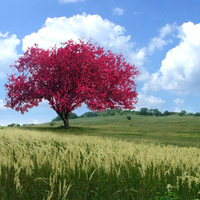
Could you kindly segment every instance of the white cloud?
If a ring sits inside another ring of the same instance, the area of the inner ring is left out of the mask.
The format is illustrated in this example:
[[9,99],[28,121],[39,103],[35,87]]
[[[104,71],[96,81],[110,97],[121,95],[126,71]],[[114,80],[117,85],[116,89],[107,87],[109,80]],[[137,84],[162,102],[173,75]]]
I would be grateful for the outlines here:
[[10,109],[6,107],[4,107],[5,103],[4,103],[3,99],[0,99],[0,110],[3,111]]
[[79,14],[69,18],[64,17],[54,18],[47,18],[43,28],[39,29],[37,33],[33,33],[27,36],[23,39],[23,50],[26,50],[28,46],[32,46],[35,42],[39,44],[39,46],[46,48],[50,46],[54,46],[56,44],[60,45],[60,42],[64,42],[70,39],[76,40],[77,42],[79,38],[83,37],[87,40],[92,37],[94,41],[106,48],[121,49],[125,45],[124,49],[128,47],[129,49],[133,46],[130,43],[130,36],[124,36],[125,31],[126,31],[124,27],[115,24],[106,19],[104,20],[98,15],[86,15],[84,12],[81,16]]
[[60,3],[65,3],[63,4],[69,3],[82,2],[85,0],[59,0]]
[[[158,49],[158,50],[162,50],[164,46],[170,44],[168,43],[172,43],[172,41],[171,39],[167,39],[166,37],[174,32],[174,30],[177,30],[177,27],[175,23],[173,24],[168,24],[163,27],[159,30],[159,36],[155,37],[151,39],[149,45],[140,49],[137,54],[133,55],[138,57],[134,57],[133,60],[137,60],[141,62],[137,62],[138,66],[140,66],[140,70],[141,73],[138,79],[140,81],[144,81],[142,82],[152,79],[152,78],[149,73],[148,73],[144,67],[141,67],[142,66],[143,66],[145,59],[148,54],[151,55]],[[148,83],[144,86],[143,90],[148,89]]]
[[184,104],[184,100],[186,99],[182,99],[178,98],[174,100],[174,103],[178,105],[180,105]]
[[172,32],[178,28],[176,24],[177,23],[172,23],[174,24],[167,24],[163,27],[160,29],[160,37],[164,38],[168,35],[172,33]]
[[[145,51],[143,48],[135,51],[133,49],[135,44],[131,42],[131,38],[129,35],[125,35],[126,30],[123,26],[117,25],[110,21],[106,19],[102,19],[99,15],[86,15],[84,12],[81,16],[79,14],[69,18],[64,17],[54,18],[47,18],[47,19],[43,27],[35,33],[25,36],[23,40],[23,49],[24,51],[35,43],[39,44],[39,47],[48,48],[57,44],[60,46],[60,42],[64,42],[70,39],[72,39],[77,42],[79,38],[84,37],[86,41],[91,37],[95,43],[96,42],[107,50],[109,49],[115,53],[122,53],[129,63],[137,65],[135,66],[140,70],[143,64],[145,56]],[[145,69],[143,67],[142,72],[144,77],[146,73]]]
[[147,50],[149,54],[150,54],[154,53],[155,49],[157,49],[161,50],[163,47],[164,46],[170,43],[172,43],[172,40],[170,39],[166,39],[166,36],[170,34],[176,29],[177,29],[177,28],[176,24],[170,25],[172,24],[168,24],[166,25],[160,29],[160,33],[158,37],[156,37],[152,38],[150,42]]
[[184,24],[178,28],[179,32],[178,36],[180,39],[180,43],[175,47],[167,52],[165,59],[163,60],[159,71],[155,73],[151,74],[151,80],[145,86],[146,90],[150,88],[154,90],[162,89],[174,91],[177,93],[187,94],[191,92],[199,91],[200,81],[199,76],[200,78],[200,61],[199,57],[200,53],[200,24],[193,25],[192,21]]
[[20,41],[15,34],[8,36],[8,32],[4,34],[3,35],[0,31],[0,78],[4,78],[6,75],[6,74],[10,72],[11,70],[9,66],[13,64],[15,60],[19,59],[16,51],[16,46],[20,44]]
[[35,119],[33,120],[33,124],[39,124],[39,121]]
[[144,95],[146,94],[139,93],[138,98],[138,102],[136,106],[136,109],[139,110],[139,109],[144,107],[151,108],[158,108],[164,104],[165,104],[165,101],[160,98],[157,98],[151,95],[149,96]]
[[122,9],[118,7],[117,7],[113,10],[113,14],[116,15],[123,15],[124,13],[124,9]]

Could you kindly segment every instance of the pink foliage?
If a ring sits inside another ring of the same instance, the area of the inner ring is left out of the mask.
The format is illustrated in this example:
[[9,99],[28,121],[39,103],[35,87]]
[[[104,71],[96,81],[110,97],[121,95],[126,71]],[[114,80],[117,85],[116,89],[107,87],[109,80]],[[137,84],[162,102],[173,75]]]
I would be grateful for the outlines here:
[[27,50],[12,66],[16,71],[18,72],[8,76],[8,81],[5,85],[7,91],[6,106],[21,112],[22,114],[30,108],[37,106],[43,99],[48,100],[52,108],[58,113],[67,113],[69,116],[73,110],[80,106],[84,102],[90,110],[104,110],[107,108],[135,109],[134,105],[137,103],[136,85],[134,80],[138,75],[139,73],[134,65],[126,63],[122,55],[115,54],[110,51],[105,51],[103,48],[93,45],[90,39],[86,44],[81,38],[77,44],[72,40],[62,43],[62,47],[58,48],[55,46],[47,50],[39,48],[37,44]]

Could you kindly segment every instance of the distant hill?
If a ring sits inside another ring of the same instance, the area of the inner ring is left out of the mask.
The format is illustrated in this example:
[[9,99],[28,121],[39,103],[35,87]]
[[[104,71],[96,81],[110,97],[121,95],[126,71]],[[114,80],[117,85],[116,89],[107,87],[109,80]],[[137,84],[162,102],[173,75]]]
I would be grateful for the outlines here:
[[[69,118],[69,119],[73,119],[78,118],[78,115],[76,113],[72,113]],[[58,115],[56,118],[52,119],[52,123],[54,121],[58,121],[62,120]]]
[[[96,112],[97,111],[93,112],[89,111],[90,112],[86,112],[80,116],[76,115],[78,114],[72,113],[71,116],[70,115],[69,119],[82,118],[92,117],[103,116],[110,116],[118,114],[122,115],[133,114],[138,114],[138,111],[120,110],[122,109],[107,109],[106,111]],[[58,116],[53,119],[51,120],[54,121],[59,121],[62,119]]]

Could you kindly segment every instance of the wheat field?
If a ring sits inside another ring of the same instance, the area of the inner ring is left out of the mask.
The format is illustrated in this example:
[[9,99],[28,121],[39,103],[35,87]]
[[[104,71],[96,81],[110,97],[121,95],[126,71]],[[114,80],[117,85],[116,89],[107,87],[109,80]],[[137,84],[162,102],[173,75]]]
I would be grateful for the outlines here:
[[1,199],[78,199],[160,199],[165,195],[175,195],[170,199],[198,199],[200,190],[200,149],[195,147],[180,147],[169,145],[161,145],[143,142],[139,143],[123,141],[115,139],[105,139],[93,136],[59,135],[54,133],[23,130],[15,128],[0,129],[0,195]]

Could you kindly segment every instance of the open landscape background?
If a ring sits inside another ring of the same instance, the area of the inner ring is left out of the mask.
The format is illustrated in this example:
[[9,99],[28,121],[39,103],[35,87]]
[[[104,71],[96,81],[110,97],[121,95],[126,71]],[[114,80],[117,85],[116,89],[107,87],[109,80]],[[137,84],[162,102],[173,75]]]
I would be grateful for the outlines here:
[[[200,1],[193,0],[189,1],[131,0],[100,1],[90,0],[36,0],[32,1],[22,0],[0,0],[0,199],[31,200],[43,199],[48,200],[82,199],[87,200],[107,199],[166,200],[195,200],[200,199],[200,94],[200,17],[199,13]],[[69,128],[65,128],[45,99],[39,105],[23,115],[9,108],[4,107],[6,100],[6,93],[4,85],[7,81],[7,75],[12,73],[11,65],[31,46],[38,42],[39,47],[46,49],[71,39],[76,41],[80,38],[89,39],[101,46],[106,50],[110,50],[114,53],[121,53],[131,65],[135,64],[141,75],[136,79],[138,97],[138,102],[135,110],[109,110],[100,113],[90,112],[84,103],[71,114]]]

